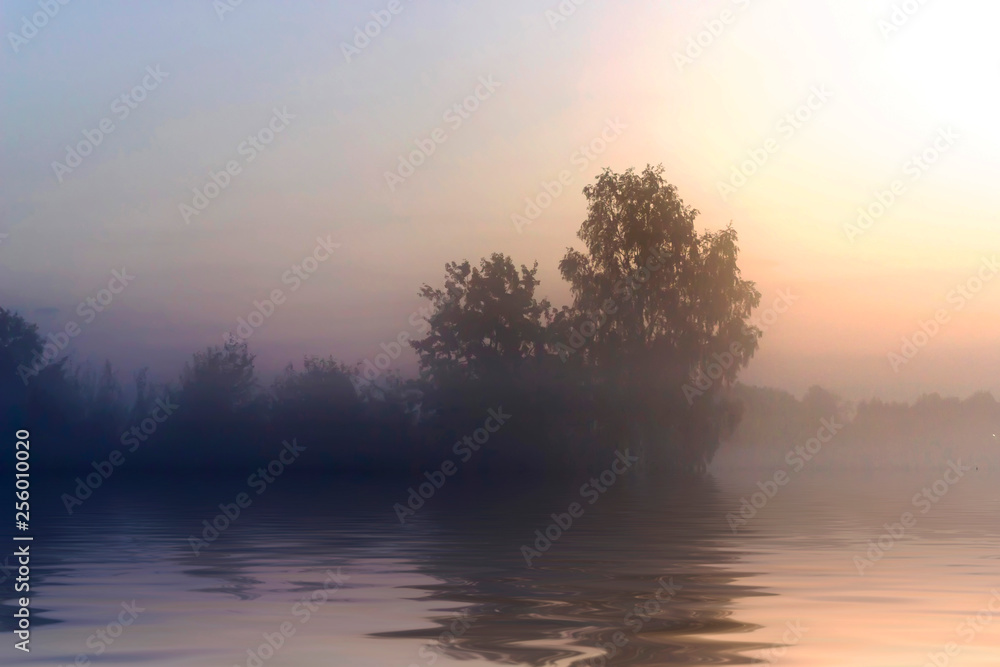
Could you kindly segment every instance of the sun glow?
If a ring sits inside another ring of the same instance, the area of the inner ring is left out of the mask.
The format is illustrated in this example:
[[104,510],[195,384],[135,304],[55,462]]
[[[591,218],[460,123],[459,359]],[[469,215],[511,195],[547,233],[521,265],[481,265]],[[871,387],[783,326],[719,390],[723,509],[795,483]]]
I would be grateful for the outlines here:
[[890,45],[885,63],[888,72],[911,98],[915,106],[926,112],[939,114],[941,122],[952,122],[977,139],[1000,144],[1000,125],[997,121],[1000,110],[1000,41],[996,40],[996,27],[1000,20],[1000,3],[982,1],[929,5],[897,32],[886,35]]

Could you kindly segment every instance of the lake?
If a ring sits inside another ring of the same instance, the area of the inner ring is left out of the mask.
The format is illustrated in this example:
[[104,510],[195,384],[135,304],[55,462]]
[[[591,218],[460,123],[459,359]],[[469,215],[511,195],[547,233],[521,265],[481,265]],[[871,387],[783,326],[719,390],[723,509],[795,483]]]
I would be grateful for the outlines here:
[[[771,486],[772,471],[715,470],[706,478],[666,477],[630,470],[599,494],[581,488],[589,479],[546,481],[525,477],[499,485],[457,475],[400,523],[395,509],[422,480],[349,482],[342,479],[278,478],[259,495],[239,480],[196,476],[179,484],[154,478],[132,484],[112,478],[69,517],[57,499],[64,486],[41,489],[48,510],[32,544],[32,653],[14,652],[10,635],[0,651],[4,664],[41,665],[258,666],[603,665],[701,665],[778,664],[793,666],[997,666],[1000,657],[1000,564],[1000,475],[968,469],[898,473],[845,471],[804,474]],[[239,517],[219,521],[220,503]],[[214,520],[223,529],[215,536],[202,522]],[[236,497],[245,491],[251,503],[240,508]]]

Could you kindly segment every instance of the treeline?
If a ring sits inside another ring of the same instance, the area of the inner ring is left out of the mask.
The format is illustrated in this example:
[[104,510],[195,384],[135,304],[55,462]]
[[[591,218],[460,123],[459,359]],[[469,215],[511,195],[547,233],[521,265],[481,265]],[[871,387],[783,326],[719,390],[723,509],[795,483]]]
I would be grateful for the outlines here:
[[[117,450],[135,465],[224,468],[274,456],[283,440],[294,438],[309,447],[304,466],[362,471],[420,472],[460,453],[480,472],[515,470],[527,473],[604,467],[615,449],[628,447],[648,465],[703,470],[740,417],[740,405],[729,394],[737,375],[756,351],[761,331],[748,323],[761,295],[739,274],[736,231],[696,232],[696,214],[663,179],[662,167],[647,167],[644,171],[604,172],[584,189],[589,212],[578,233],[585,250],[568,249],[558,268],[572,288],[573,304],[558,309],[536,295],[537,267],[516,266],[511,258],[497,252],[479,262],[448,263],[443,287],[424,286],[419,293],[432,303],[425,338],[409,342],[419,356],[420,378],[405,380],[393,375],[375,378],[332,358],[308,357],[266,386],[256,374],[253,355],[238,338],[195,354],[175,382],[153,387],[144,371],[135,375],[127,392],[108,363],[98,372],[74,369],[66,358],[56,359],[36,327],[13,312],[0,309],[0,419],[6,429],[29,426],[45,444],[32,453],[34,462],[77,467]],[[510,415],[498,428],[490,410]],[[692,393],[691,377],[711,378]]]
[[834,419],[843,426],[809,463],[810,468],[862,468],[896,469],[939,468],[956,458],[984,469],[1000,470],[1000,404],[989,392],[978,392],[964,399],[927,394],[912,402],[887,402],[877,399],[851,403],[820,387],[811,387],[800,400],[786,391],[737,384],[731,395],[744,406],[744,417],[718,458],[719,464],[755,467],[781,466],[788,451],[802,445],[815,436],[824,419]]

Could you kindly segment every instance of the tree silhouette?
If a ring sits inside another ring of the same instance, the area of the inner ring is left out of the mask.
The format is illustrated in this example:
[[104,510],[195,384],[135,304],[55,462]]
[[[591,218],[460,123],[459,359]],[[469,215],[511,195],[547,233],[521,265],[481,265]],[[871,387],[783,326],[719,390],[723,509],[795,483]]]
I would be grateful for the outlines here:
[[[723,435],[732,430],[739,418],[739,408],[722,396],[756,351],[761,331],[747,323],[761,296],[752,282],[742,279],[738,265],[737,233],[731,228],[698,234],[693,226],[699,212],[685,205],[674,187],[664,180],[662,167],[647,166],[641,173],[605,171],[583,191],[588,201],[588,216],[577,235],[586,244],[586,252],[569,249],[559,265],[562,275],[571,285],[575,303],[563,318],[578,323],[571,330],[570,346],[560,348],[565,355],[584,348],[583,359],[595,368],[593,380],[630,405],[628,425],[647,455],[665,452],[645,446],[653,439],[670,439],[685,465],[703,467]],[[689,377],[712,363],[719,368],[709,391],[699,390],[697,402],[683,392]],[[687,412],[680,406],[692,404]]]
[[445,289],[436,289],[424,284],[420,294],[431,302],[435,310],[428,320],[430,331],[425,339],[410,342],[419,355],[420,365],[425,378],[441,384],[482,380],[514,373],[525,359],[540,354],[544,348],[544,329],[552,310],[547,300],[538,301],[535,297],[537,263],[530,270],[523,264],[518,271],[511,258],[496,252],[488,259],[482,259],[478,268],[467,262],[446,264]]
[[[648,460],[701,468],[707,463],[722,437],[733,430],[740,417],[739,407],[724,395],[756,349],[761,332],[747,321],[760,296],[753,283],[742,279],[738,266],[737,234],[732,228],[698,234],[693,225],[698,212],[684,205],[673,186],[665,182],[662,167],[647,167],[642,173],[605,171],[585,191],[589,212],[578,233],[586,251],[568,250],[558,267],[572,289],[573,304],[556,311],[535,296],[537,268],[517,270],[511,258],[495,253],[475,268],[468,262],[447,264],[443,290],[425,285],[421,294],[434,304],[427,337],[410,343],[418,353],[424,378],[434,391],[428,395],[438,411],[446,410],[450,418],[495,394],[518,401],[535,433],[585,433],[611,447],[624,443],[640,448]],[[697,390],[697,401],[683,392],[694,372],[710,364],[721,367],[708,390]]]
[[[753,283],[742,279],[737,263],[737,233],[730,227],[718,232],[695,233],[694,224],[698,212],[686,206],[677,195],[676,188],[663,180],[663,167],[647,167],[640,175],[631,170],[618,174],[606,169],[593,184],[584,189],[590,211],[577,236],[586,244],[586,254],[570,248],[560,263],[561,274],[572,286],[575,310],[585,316],[599,311],[604,322],[590,336],[591,357],[596,365],[614,364],[629,381],[655,382],[669,376],[669,382],[680,387],[697,367],[712,360],[714,354],[726,354],[738,342],[740,351],[735,360],[724,369],[723,381],[730,384],[756,351],[761,330],[747,324],[749,316],[761,298]],[[644,376],[643,369],[653,369],[654,377]]]

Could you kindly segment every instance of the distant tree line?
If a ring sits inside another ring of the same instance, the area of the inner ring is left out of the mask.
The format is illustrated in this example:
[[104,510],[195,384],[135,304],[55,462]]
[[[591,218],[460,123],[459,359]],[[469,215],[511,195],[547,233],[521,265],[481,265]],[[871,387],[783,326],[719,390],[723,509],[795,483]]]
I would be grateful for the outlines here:
[[[432,306],[424,338],[410,342],[419,359],[420,377],[406,380],[391,374],[374,381],[334,358],[307,357],[265,386],[255,371],[254,356],[239,338],[195,354],[175,382],[154,387],[145,371],[137,372],[127,393],[109,363],[98,372],[73,367],[67,358],[46,358],[46,343],[35,326],[14,312],[0,309],[0,425],[6,430],[28,426],[43,445],[32,454],[35,462],[71,466],[85,465],[117,448],[138,465],[223,468],[270,456],[283,439],[293,437],[310,446],[307,466],[355,470],[417,472],[483,424],[489,409],[501,406],[511,417],[474,463],[480,471],[509,470],[544,472],[601,466],[614,450],[627,447],[647,465],[702,470],[740,420],[741,406],[731,393],[738,373],[755,353],[761,333],[748,319],[761,298],[753,283],[740,277],[736,230],[697,232],[694,225],[698,212],[685,205],[659,167],[604,173],[584,189],[589,212],[579,231],[583,250],[568,249],[558,268],[571,287],[572,304],[558,309],[538,296],[537,262],[531,269],[498,252],[480,260],[448,263],[442,287],[423,286],[420,293]],[[683,388],[722,355],[734,355],[734,359],[712,375],[712,385],[692,396]],[[24,368],[41,369],[25,379]]]
[[963,463],[977,465],[982,469],[1000,470],[1000,404],[989,392],[977,392],[964,399],[943,397],[936,393],[924,395],[912,402],[888,402],[878,399],[849,402],[818,386],[811,387],[800,399],[783,390],[737,384],[731,394],[744,407],[744,417],[717,459],[720,464],[759,467],[781,466],[788,451],[814,437],[821,420],[835,419],[844,426],[810,463],[810,468],[922,469],[943,467],[951,459],[961,458]]

